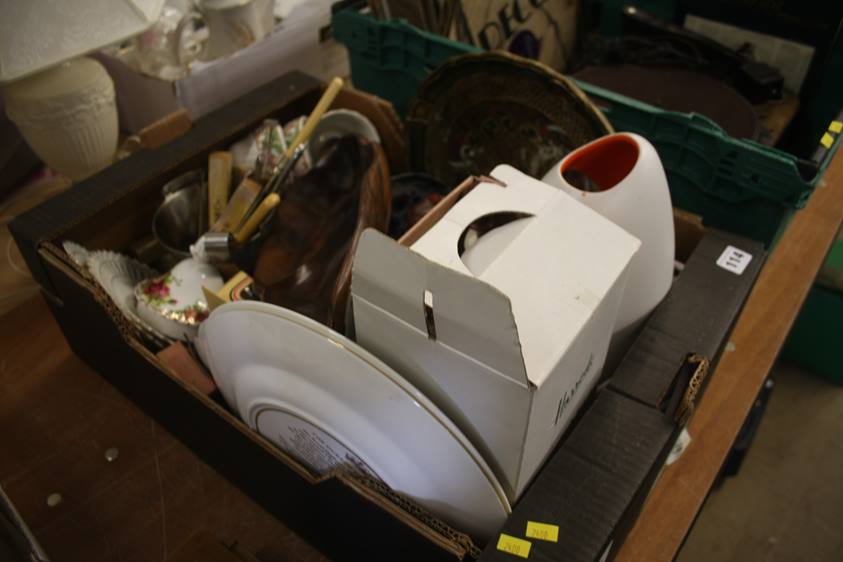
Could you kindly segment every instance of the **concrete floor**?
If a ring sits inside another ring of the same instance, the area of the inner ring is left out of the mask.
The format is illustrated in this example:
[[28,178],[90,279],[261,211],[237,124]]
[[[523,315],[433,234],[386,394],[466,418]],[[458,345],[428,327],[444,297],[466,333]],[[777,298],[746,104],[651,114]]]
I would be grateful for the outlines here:
[[726,480],[710,495],[676,562],[838,562],[843,561],[843,389],[786,362],[780,362],[772,372],[776,386],[754,442],[738,474]]

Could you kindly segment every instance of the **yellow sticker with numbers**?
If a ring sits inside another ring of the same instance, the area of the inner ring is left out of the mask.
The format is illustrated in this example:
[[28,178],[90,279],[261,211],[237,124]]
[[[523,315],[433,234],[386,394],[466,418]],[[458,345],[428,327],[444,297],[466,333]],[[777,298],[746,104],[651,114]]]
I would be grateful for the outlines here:
[[828,130],[835,133],[840,133],[843,129],[843,122],[839,121],[831,121],[830,126],[829,124]]
[[532,545],[529,541],[501,533],[497,545],[498,550],[520,557],[525,558],[529,557],[530,550]]
[[821,145],[828,149],[832,146],[834,142],[834,138],[829,134],[825,133],[821,139],[820,144],[821,142]]
[[556,525],[533,522],[534,521],[527,521],[526,536],[530,538],[538,539],[551,542],[558,542],[559,527]]

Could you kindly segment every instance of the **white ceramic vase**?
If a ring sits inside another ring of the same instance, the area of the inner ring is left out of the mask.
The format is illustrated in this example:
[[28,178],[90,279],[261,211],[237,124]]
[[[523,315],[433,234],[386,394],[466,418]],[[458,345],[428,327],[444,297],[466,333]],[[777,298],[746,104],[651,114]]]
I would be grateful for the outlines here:
[[[674,264],[674,228],[671,199],[663,166],[655,149],[644,137],[630,133],[618,133],[600,138],[572,152],[545,174],[543,181],[562,189],[638,238],[642,245],[632,262],[625,291],[618,314],[610,348],[610,358],[618,360],[637,332],[638,328],[667,293],[672,283]],[[583,182],[582,176],[589,178],[590,182]]]
[[113,82],[102,65],[91,58],[79,57],[9,84],[4,88],[8,117],[15,123],[30,146],[43,161],[52,168],[76,181],[87,177],[111,163],[117,148],[118,132],[118,121]]
[[209,33],[208,43],[203,58],[207,60],[212,60],[233,54],[270,33],[275,25],[273,0],[200,0],[195,4],[199,12],[198,17],[204,21]]

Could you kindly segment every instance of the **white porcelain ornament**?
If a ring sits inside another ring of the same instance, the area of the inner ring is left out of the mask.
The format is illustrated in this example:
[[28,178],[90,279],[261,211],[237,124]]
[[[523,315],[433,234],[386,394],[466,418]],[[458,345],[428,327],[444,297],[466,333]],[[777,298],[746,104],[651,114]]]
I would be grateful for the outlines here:
[[210,265],[188,258],[180,262],[169,272],[158,277],[141,281],[135,288],[135,296],[137,300],[137,313],[141,318],[163,334],[176,339],[193,340],[197,334],[198,326],[209,316],[209,309],[202,290],[203,286],[215,292],[222,288],[223,280],[218,271]]
[[543,181],[560,188],[638,238],[642,244],[632,263],[628,280],[616,323],[610,350],[628,346],[641,324],[668,292],[672,282],[674,258],[674,229],[671,200],[664,168],[654,147],[644,137],[629,133],[616,133],[596,140],[572,152],[545,174]]

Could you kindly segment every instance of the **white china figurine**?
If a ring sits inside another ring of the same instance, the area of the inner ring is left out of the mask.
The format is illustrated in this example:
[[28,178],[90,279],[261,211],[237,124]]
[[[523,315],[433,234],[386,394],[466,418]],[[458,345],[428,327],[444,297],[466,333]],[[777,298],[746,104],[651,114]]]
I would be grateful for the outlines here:
[[135,288],[135,296],[137,300],[137,314],[145,321],[162,333],[175,339],[192,340],[196,337],[199,324],[207,318],[210,312],[202,290],[203,286],[215,292],[222,288],[223,280],[218,271],[210,265],[188,258],[180,262],[169,272],[161,276],[141,281]]

